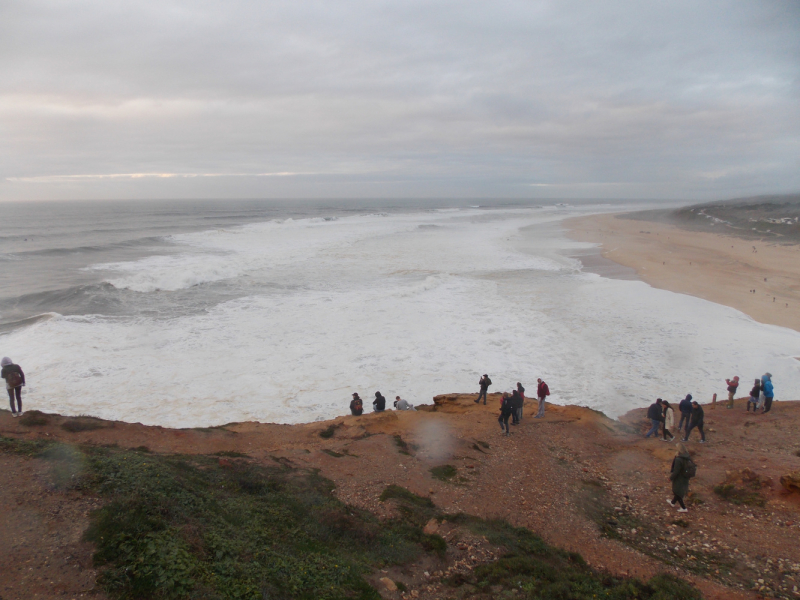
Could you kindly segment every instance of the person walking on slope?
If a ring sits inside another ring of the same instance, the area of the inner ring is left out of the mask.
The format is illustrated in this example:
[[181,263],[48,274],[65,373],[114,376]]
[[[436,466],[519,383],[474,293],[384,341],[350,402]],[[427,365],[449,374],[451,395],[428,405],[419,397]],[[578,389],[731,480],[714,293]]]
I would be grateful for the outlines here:
[[[25,384],[25,376],[20,366],[13,363],[9,357],[4,357],[0,362],[2,368],[0,375],[6,382],[6,386],[9,397],[12,417],[20,417],[23,413],[21,395],[21,389]],[[17,406],[15,408],[15,398]]]
[[688,493],[689,481],[696,473],[696,465],[691,459],[688,451],[684,444],[678,443],[677,452],[671,466],[670,479],[672,482],[672,489],[674,496],[671,500],[667,497],[667,502],[674,507],[677,501],[680,506],[677,512],[689,512],[684,503],[684,499]]
[[683,442],[687,442],[692,429],[696,428],[699,430],[701,437],[700,443],[706,443],[703,427],[704,423],[704,413],[703,409],[696,401],[692,401],[692,410],[691,419],[686,431]]
[[484,405],[486,405],[486,399],[488,388],[493,383],[487,374],[485,374],[479,379],[480,391],[478,398],[475,401],[475,403],[479,403],[482,396],[484,401]]
[[384,412],[386,404],[386,399],[379,391],[375,391],[375,399],[373,402],[373,408],[374,412]]
[[662,401],[663,411],[663,442],[672,441],[676,438],[670,432],[674,425],[674,412],[668,401]]
[[537,379],[538,383],[537,389],[538,405],[538,410],[537,415],[533,418],[544,418],[545,414],[545,401],[546,397],[550,395],[549,387],[541,378]]
[[644,437],[648,438],[652,435],[657,435],[658,431],[663,420],[662,398],[658,398],[648,409],[647,413],[647,417],[651,422],[651,428]]
[[517,382],[517,390],[520,396],[520,405],[518,413],[518,423],[522,420],[524,401],[525,397],[524,396],[525,389],[520,382]]
[[508,393],[503,393],[503,397],[501,405],[500,415],[498,419],[502,431],[505,431],[506,436],[510,435],[509,424],[509,419],[513,412],[512,399]]
[[753,413],[755,413],[758,405],[761,391],[761,383],[760,379],[755,379],[753,388],[751,389],[747,404],[747,412],[749,412],[751,404],[753,405]]
[[772,375],[770,373],[766,373],[762,376],[761,383],[761,389],[764,396],[764,402],[763,415],[771,410],[772,403],[774,399],[774,388],[771,379]]
[[363,403],[358,393],[352,393],[352,399],[350,405],[351,414],[354,416],[359,416],[363,414]]
[[739,385],[739,377],[735,376],[732,380],[726,379],[728,395],[728,399],[727,408],[730,409],[734,408],[734,397]]
[[679,411],[681,415],[677,431],[680,432],[684,426],[688,428],[692,411],[692,394],[687,394],[685,398],[679,402]]

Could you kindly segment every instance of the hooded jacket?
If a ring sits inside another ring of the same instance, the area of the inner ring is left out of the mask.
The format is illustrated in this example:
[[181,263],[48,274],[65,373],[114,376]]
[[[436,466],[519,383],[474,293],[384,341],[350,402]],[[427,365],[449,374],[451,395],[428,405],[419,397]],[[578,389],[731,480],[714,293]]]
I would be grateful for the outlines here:
[[377,391],[375,395],[375,399],[373,402],[373,407],[375,411],[381,411],[385,410],[386,402],[386,398]]
[[690,415],[692,411],[692,405],[691,403],[692,397],[689,393],[686,398],[680,401],[679,405],[679,409],[681,413],[686,415]]
[[690,425],[693,426],[703,425],[704,419],[704,410],[698,403],[698,407],[693,407],[691,417]]
[[774,397],[773,385],[771,381],[771,374],[765,374],[762,378],[762,390],[766,398],[767,397]]
[[686,471],[691,459],[687,451],[683,450],[674,458],[672,463],[670,477],[673,493],[682,498],[688,493],[689,481]]
[[13,363],[9,357],[5,357],[0,364],[2,364],[2,370],[0,370],[0,377],[5,380],[7,389],[12,389],[9,379],[12,375],[14,373],[18,374],[21,383],[12,387],[18,387],[25,384],[25,376],[20,366]]

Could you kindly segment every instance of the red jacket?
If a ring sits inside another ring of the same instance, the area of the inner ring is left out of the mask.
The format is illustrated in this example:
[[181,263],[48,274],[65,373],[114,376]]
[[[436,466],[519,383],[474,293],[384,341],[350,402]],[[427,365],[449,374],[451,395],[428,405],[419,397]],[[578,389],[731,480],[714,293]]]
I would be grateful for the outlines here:
[[540,383],[539,382],[537,390],[537,394],[539,398],[545,397],[550,395],[549,389],[547,384],[544,381]]

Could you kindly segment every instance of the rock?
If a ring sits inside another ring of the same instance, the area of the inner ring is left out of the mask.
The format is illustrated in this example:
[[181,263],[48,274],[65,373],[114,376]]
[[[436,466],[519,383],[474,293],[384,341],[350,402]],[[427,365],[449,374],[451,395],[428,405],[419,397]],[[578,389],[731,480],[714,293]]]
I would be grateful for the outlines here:
[[791,492],[800,493],[800,471],[796,471],[780,477],[780,483],[787,491]]
[[439,530],[439,525],[436,519],[432,518],[426,524],[423,529],[423,531],[426,535],[430,535],[435,533]]
[[678,557],[682,558],[686,558],[687,554],[686,550],[684,548],[678,547],[675,552]]
[[392,591],[396,591],[397,587],[394,581],[387,577],[383,577],[378,580],[385,586],[386,590]]

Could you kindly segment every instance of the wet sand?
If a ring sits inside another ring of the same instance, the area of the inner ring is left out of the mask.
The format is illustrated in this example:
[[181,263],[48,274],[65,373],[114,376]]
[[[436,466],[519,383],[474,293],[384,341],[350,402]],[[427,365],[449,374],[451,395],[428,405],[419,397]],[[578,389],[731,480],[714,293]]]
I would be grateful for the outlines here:
[[[692,295],[735,308],[762,323],[777,325],[800,331],[800,245],[782,244],[744,239],[733,236],[686,230],[660,219],[660,213],[654,212],[653,221],[643,220],[644,213],[637,213],[635,220],[623,214],[597,215],[572,219],[565,221],[569,236],[576,240],[601,244],[601,256],[634,271],[637,276],[654,287]],[[603,273],[589,251],[587,260],[579,256],[588,270],[615,278],[614,272]]]

